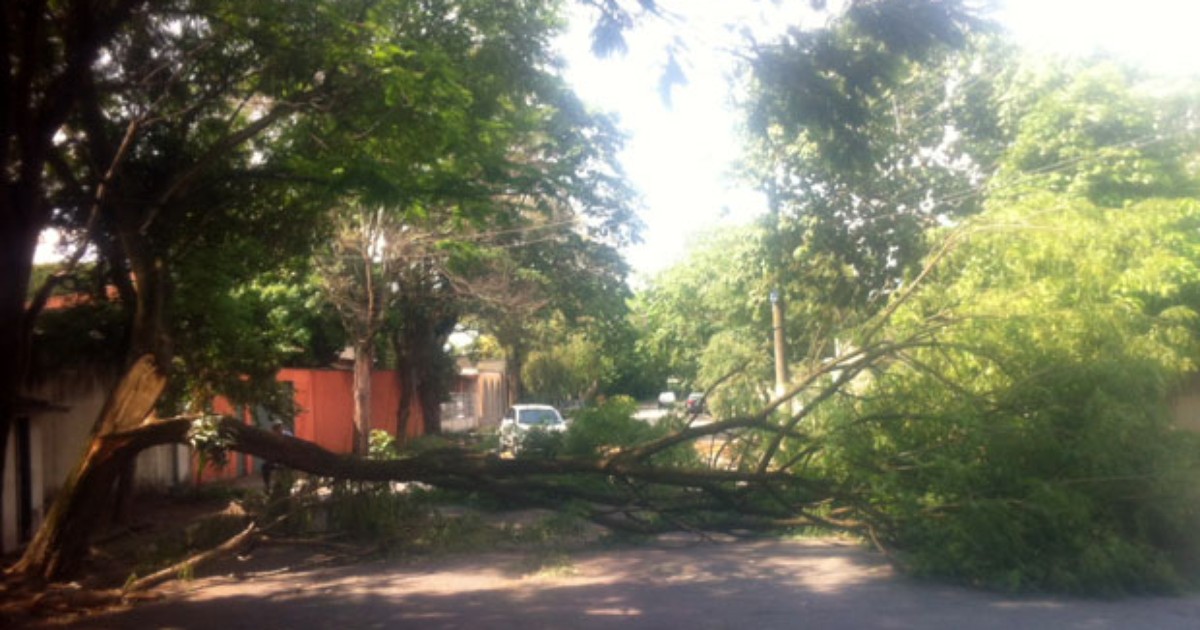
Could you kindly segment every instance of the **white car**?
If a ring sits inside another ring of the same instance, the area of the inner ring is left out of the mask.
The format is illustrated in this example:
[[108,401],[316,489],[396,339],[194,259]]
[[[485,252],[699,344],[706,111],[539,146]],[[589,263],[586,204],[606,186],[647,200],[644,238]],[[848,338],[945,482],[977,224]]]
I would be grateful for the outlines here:
[[500,450],[516,452],[527,434],[531,431],[560,432],[564,431],[567,425],[558,410],[548,405],[525,404],[511,406],[501,421],[499,433]]

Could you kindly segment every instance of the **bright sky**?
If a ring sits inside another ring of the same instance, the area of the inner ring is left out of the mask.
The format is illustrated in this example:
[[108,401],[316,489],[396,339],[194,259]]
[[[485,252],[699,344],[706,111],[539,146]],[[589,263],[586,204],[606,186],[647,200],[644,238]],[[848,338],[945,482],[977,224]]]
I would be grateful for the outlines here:
[[[645,242],[625,252],[636,273],[645,277],[680,260],[690,235],[723,224],[741,222],[761,211],[763,204],[758,196],[730,181],[726,174],[739,153],[735,128],[739,116],[728,107],[729,91],[723,75],[730,67],[729,57],[720,51],[729,40],[719,26],[730,21],[757,22],[754,7],[773,3],[744,0],[660,0],[667,8],[688,14],[682,32],[689,41],[688,85],[674,90],[672,107],[665,106],[657,95],[666,25],[658,25],[631,38],[629,55],[601,60],[590,54],[587,38],[588,19],[583,13],[561,45],[570,65],[567,76],[581,97],[598,109],[616,113],[630,138],[621,160],[632,183],[644,195]],[[1004,5],[996,15],[1021,45],[1041,53],[1082,54],[1101,48],[1161,73],[1200,75],[1200,0],[1001,0]]]
[[[721,28],[727,23],[758,24],[758,33],[765,29],[760,11],[771,11],[774,3],[763,0],[659,0],[665,7],[688,15],[679,28],[689,45],[685,69],[690,83],[674,90],[672,107],[666,107],[657,95],[664,44],[673,33],[669,24],[656,23],[631,34],[629,55],[599,60],[590,53],[587,31],[591,21],[583,12],[561,44],[570,65],[567,75],[579,94],[597,109],[616,113],[630,138],[622,158],[626,173],[644,198],[645,243],[628,249],[626,255],[638,274],[649,275],[681,259],[690,234],[719,225],[742,222],[760,212],[764,204],[756,194],[730,181],[726,174],[739,151],[735,127],[739,116],[728,107],[729,89],[723,76],[730,68],[730,57],[722,51],[732,39]],[[1001,0],[1006,6],[996,15],[1020,43],[1041,52],[1082,54],[1101,47],[1158,71],[1177,75],[1200,73],[1200,0]],[[49,241],[38,250],[38,262],[55,258]],[[766,20],[778,28],[784,20]]]

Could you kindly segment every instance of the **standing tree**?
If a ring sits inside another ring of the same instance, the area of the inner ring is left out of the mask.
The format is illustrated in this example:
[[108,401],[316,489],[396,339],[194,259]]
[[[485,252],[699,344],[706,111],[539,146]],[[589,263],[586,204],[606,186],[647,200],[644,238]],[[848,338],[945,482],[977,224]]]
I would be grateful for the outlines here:
[[[178,7],[169,24],[155,11],[139,12],[106,43],[106,55],[75,82],[83,95],[49,160],[62,190],[96,190],[95,195],[75,195],[76,204],[60,203],[60,217],[97,242],[128,314],[127,365],[95,423],[92,446],[67,481],[21,562],[26,570],[49,574],[78,559],[77,546],[86,544],[86,533],[106,506],[113,479],[120,470],[128,477],[132,461],[101,445],[103,438],[138,425],[152,414],[167,385],[169,368],[174,364],[176,332],[190,329],[189,314],[199,313],[239,281],[308,245],[315,232],[300,227],[316,196],[296,196],[298,186],[285,186],[253,142],[281,134],[292,118],[326,105],[333,94],[303,68],[317,62],[314,51],[276,46],[269,40],[285,32],[298,38],[311,37],[310,24],[298,19],[278,24],[223,19],[228,6]],[[243,248],[255,252],[239,265],[209,265],[203,275],[197,268]],[[291,222],[279,220],[280,212],[295,214]]]
[[[17,170],[38,170],[31,205],[44,218],[50,191],[111,189],[95,206],[97,229],[79,229],[97,242],[129,312],[128,366],[97,423],[93,447],[69,480],[21,562],[22,570],[49,576],[70,570],[86,544],[88,528],[104,505],[115,470],[126,465],[104,438],[137,425],[150,415],[166,385],[168,368],[196,349],[177,349],[175,341],[194,338],[208,308],[257,270],[291,260],[322,234],[320,212],[348,190],[371,204],[397,190],[426,194],[460,186],[460,199],[481,198],[463,184],[462,172],[493,171],[503,163],[467,158],[472,155],[502,156],[508,144],[488,139],[504,130],[488,113],[513,111],[502,89],[503,70],[540,77],[533,65],[545,48],[549,9],[538,4],[497,11],[470,3],[443,2],[432,8],[394,0],[364,5],[312,1],[242,4],[183,2],[122,17],[100,41],[91,42],[94,16],[79,8],[79,30],[65,38],[85,37],[88,48],[69,57],[76,76],[46,77],[33,65],[14,71],[18,83],[47,80],[84,95],[47,106],[71,109],[45,131],[43,147]],[[91,225],[87,203],[61,203],[64,224]],[[24,296],[28,273],[5,274],[5,291]],[[73,123],[59,145],[48,144],[68,115]],[[463,217],[486,212],[486,204],[464,204]],[[56,184],[37,183],[50,162]],[[106,54],[94,65],[96,47],[104,45]],[[463,76],[472,77],[474,90],[464,89]],[[220,264],[234,257],[251,265]],[[46,17],[33,8],[28,22]],[[205,267],[223,273],[206,278]]]
[[409,267],[423,264],[426,246],[421,237],[399,222],[388,209],[381,207],[370,208],[357,205],[338,212],[338,223],[328,251],[316,258],[324,294],[340,315],[354,354],[354,452],[365,456],[368,452],[371,421],[371,382],[377,337],[387,321],[391,310],[400,301],[402,287],[396,279]]
[[[454,12],[455,18],[421,33],[400,32],[403,46],[380,49],[384,53],[425,69],[389,98],[424,96],[425,113],[411,122],[381,117],[389,103],[363,102],[332,120],[313,118],[308,132],[323,145],[339,141],[338,149],[354,157],[337,164],[346,186],[362,199],[388,206],[396,224],[426,231],[444,254],[398,269],[389,280],[400,289],[390,333],[409,399],[419,390],[422,406],[433,421],[447,383],[443,343],[464,307],[451,289],[465,282],[479,286],[485,299],[474,304],[492,303],[487,312],[501,318],[517,363],[526,344],[512,308],[527,318],[542,309],[514,305],[529,297],[534,278],[576,271],[576,259],[597,260],[598,245],[571,234],[567,226],[576,225],[592,239],[615,245],[633,239],[637,229],[629,193],[614,159],[621,140],[609,119],[590,113],[560,78],[547,71],[555,62],[548,43],[552,10],[542,5],[496,10],[468,4]],[[482,285],[507,284],[511,279],[481,281],[478,250],[497,247],[508,250],[499,274],[519,274],[522,287],[514,294],[485,290]],[[353,125],[354,133],[339,133],[327,140],[330,123]],[[615,250],[607,248],[604,273],[613,276]],[[620,278],[600,290],[620,291]],[[473,29],[489,36],[479,42]],[[400,412],[402,419],[408,407],[407,399]],[[328,165],[317,161],[314,170]]]
[[813,349],[833,328],[850,325],[886,305],[888,297],[918,271],[927,252],[926,232],[980,211],[979,197],[970,193],[994,171],[996,154],[1006,141],[991,94],[1007,69],[1001,44],[965,39],[964,32],[974,25],[974,18],[957,3],[878,2],[855,3],[826,30],[797,31],[759,46],[744,67],[748,88],[741,103],[746,115],[746,175],[767,197],[769,208],[761,247],[765,281],[782,292],[792,315],[788,335],[798,352],[832,352],[833,348]]
[[657,274],[633,300],[633,316],[641,333],[642,350],[666,365],[670,375],[689,385],[711,381],[702,377],[706,349],[716,336],[722,333],[765,357],[769,356],[767,345],[770,322],[757,305],[762,304],[769,287],[763,282],[761,256],[763,230],[755,225],[706,235],[697,240],[682,262]]
[[419,404],[426,433],[441,432],[441,403],[445,400],[456,372],[455,362],[446,349],[449,338],[457,323],[462,304],[451,283],[441,256],[427,256],[408,265],[395,279],[400,297],[393,314],[394,321],[389,324],[390,339],[397,366],[397,375],[401,389],[397,425],[399,435],[406,435],[413,401]]
[[568,333],[559,326],[549,325],[541,332],[548,339],[541,344],[542,349],[531,352],[523,367],[522,380],[523,387],[532,399],[557,405],[594,400],[608,380],[612,378],[614,370],[613,359],[594,341],[581,332]]
[[531,335],[536,323],[547,318],[546,310],[552,302],[545,290],[545,279],[535,273],[518,268],[515,263],[502,252],[495,252],[487,258],[486,271],[473,277],[458,277],[456,281],[458,292],[470,298],[472,310],[496,339],[504,351],[506,360],[506,383],[508,404],[516,404],[522,400],[523,389],[521,380],[522,370],[532,340]]

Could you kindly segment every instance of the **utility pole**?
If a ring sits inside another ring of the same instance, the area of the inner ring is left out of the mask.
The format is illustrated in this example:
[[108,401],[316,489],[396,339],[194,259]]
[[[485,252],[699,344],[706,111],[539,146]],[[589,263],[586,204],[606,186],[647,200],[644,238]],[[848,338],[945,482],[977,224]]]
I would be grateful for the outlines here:
[[775,398],[781,398],[786,391],[789,379],[785,347],[785,321],[784,306],[778,289],[771,291],[770,298],[772,309],[773,332],[775,367]]

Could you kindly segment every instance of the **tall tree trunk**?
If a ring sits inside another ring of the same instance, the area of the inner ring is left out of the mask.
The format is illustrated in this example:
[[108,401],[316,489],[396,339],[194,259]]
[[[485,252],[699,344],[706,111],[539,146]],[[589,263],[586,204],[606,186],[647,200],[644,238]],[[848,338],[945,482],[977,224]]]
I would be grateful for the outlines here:
[[522,394],[523,385],[521,375],[524,359],[524,348],[522,343],[516,342],[511,345],[508,353],[506,369],[506,378],[508,389],[508,405],[514,405],[520,403]]
[[417,352],[410,338],[411,334],[412,319],[406,314],[403,325],[395,328],[391,331],[390,338],[397,365],[396,375],[397,387],[399,392],[397,412],[397,440],[405,440],[411,420],[412,402],[417,399],[417,383],[420,378],[418,364],[416,357]]
[[146,210],[117,205],[113,210],[121,253],[128,263],[134,278],[133,284],[135,292],[131,322],[129,346],[127,353],[129,364],[146,354],[152,354],[160,366],[169,366],[171,358],[171,343],[167,333],[168,299],[170,292],[169,274],[165,262],[153,252],[155,246],[150,237],[142,231]]
[[441,420],[441,406],[444,396],[437,383],[432,379],[423,378],[417,385],[417,399],[420,405],[425,433],[430,434],[438,434],[442,433]]
[[[0,359],[0,451],[0,482],[6,468],[7,438],[20,412],[21,394],[28,373],[30,340],[26,334],[29,329],[25,305],[40,226],[36,221],[30,220],[31,209],[14,207],[15,190],[7,187],[0,191],[5,197],[0,203]],[[0,483],[0,523],[3,519],[3,483]]]
[[355,453],[361,455],[366,455],[369,450],[369,438],[371,422],[370,416],[371,404],[371,384],[373,357],[373,345],[369,343],[357,343],[354,348],[355,355],[353,384],[354,388],[354,414],[353,418],[354,432],[353,448]]
[[0,357],[5,358],[0,363],[0,384],[3,394],[0,404],[14,412],[28,367],[29,357],[29,341],[23,333],[28,329],[26,307],[34,256],[40,230],[40,222],[26,220],[13,208],[6,208],[0,203],[0,279],[0,340]]
[[[128,360],[130,367],[141,361],[151,360],[157,366],[169,366],[172,359],[172,346],[167,330],[167,300],[170,289],[166,270],[162,260],[151,254],[152,246],[140,231],[133,227],[142,221],[139,215],[117,210],[120,217],[119,240],[133,274],[136,288],[133,294],[134,310],[130,325]],[[131,500],[136,481],[136,460],[128,459],[122,463],[112,504],[111,521],[119,523],[126,522],[130,517]],[[105,435],[103,424],[115,420],[103,414],[97,420],[95,436]],[[143,418],[154,408],[162,390],[161,387],[153,400],[143,402],[148,406]]]
[[[417,370],[412,364],[400,359],[396,373],[397,388],[399,392],[397,412],[397,440],[404,440],[408,433],[408,429],[412,414],[411,412],[412,402],[416,397],[416,388]],[[398,351],[396,356],[400,356]]]
[[393,333],[392,340],[399,366],[398,375],[401,394],[398,412],[398,433],[402,436],[406,433],[410,420],[412,405],[415,401],[421,410],[424,434],[436,434],[441,432],[441,403],[445,395],[445,382],[434,372],[441,368],[440,357],[447,336],[440,334],[429,317],[410,312],[406,314],[404,324]]

